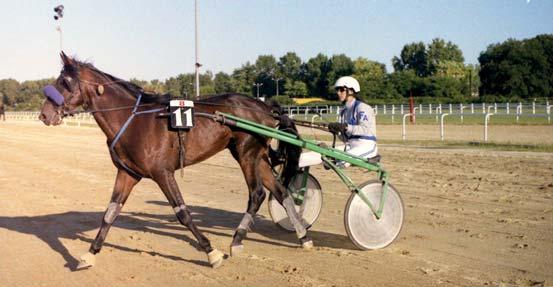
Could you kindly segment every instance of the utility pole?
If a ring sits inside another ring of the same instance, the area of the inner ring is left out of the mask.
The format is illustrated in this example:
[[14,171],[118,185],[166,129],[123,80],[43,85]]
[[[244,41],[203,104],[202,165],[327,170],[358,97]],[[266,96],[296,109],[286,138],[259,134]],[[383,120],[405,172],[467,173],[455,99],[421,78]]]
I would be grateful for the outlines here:
[[253,86],[256,86],[257,90],[257,99],[259,99],[259,90],[260,86],[263,86],[263,83],[254,83]]
[[200,100],[200,92],[199,73],[199,69],[201,66],[200,62],[199,64],[198,45],[198,21],[197,0],[195,0],[195,59],[196,57],[195,66],[195,96],[196,100]]
[[472,98],[472,69],[469,69],[469,98]]
[[410,90],[409,104],[410,108],[410,122],[414,124],[415,122],[415,114],[414,105],[414,101],[412,93],[412,90]]

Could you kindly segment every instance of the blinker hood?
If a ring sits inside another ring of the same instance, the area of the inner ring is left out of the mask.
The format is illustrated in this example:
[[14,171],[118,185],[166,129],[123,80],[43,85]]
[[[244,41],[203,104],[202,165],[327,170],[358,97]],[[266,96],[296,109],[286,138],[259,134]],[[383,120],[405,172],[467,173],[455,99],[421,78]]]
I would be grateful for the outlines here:
[[64,99],[60,92],[52,85],[48,85],[43,88],[43,92],[46,97],[53,101],[56,105],[60,106],[64,103]]

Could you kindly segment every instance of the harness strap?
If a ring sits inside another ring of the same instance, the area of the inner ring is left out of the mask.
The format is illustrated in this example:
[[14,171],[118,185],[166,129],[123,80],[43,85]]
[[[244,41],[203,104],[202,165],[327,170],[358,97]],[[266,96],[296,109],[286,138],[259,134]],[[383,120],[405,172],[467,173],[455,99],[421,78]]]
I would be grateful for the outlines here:
[[186,132],[182,132],[180,129],[176,132],[178,132],[179,148],[179,158],[180,174],[182,179],[184,176],[184,172],[185,152],[185,145],[184,145],[186,138]]
[[368,140],[377,141],[377,138],[374,136],[366,136],[356,135],[352,135],[354,136],[350,136],[349,139],[363,139]]
[[112,157],[117,163],[118,165],[127,171],[127,172],[135,177],[140,178],[145,177],[133,170],[124,163],[120,158],[115,150],[115,146],[134,118],[135,116],[150,113],[155,113],[160,112],[164,110],[164,108],[142,111],[136,111],[140,105],[142,95],[139,94],[136,102],[133,108],[131,115],[120,129],[116,134],[115,137],[109,146],[109,150]]

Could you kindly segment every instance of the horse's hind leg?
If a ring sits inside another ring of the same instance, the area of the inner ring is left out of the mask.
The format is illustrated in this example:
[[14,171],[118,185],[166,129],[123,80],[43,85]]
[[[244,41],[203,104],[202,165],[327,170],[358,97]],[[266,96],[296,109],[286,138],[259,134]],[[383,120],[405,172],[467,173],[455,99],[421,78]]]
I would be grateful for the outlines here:
[[132,189],[140,180],[133,177],[125,171],[120,169],[117,174],[115,184],[110,203],[104,215],[100,229],[96,237],[92,243],[88,253],[81,256],[77,269],[81,269],[91,267],[95,264],[95,254],[101,251],[101,249],[109,230],[116,218],[119,214],[129,195]]
[[269,163],[265,160],[260,162],[259,168],[263,183],[264,186],[271,191],[275,198],[285,209],[296,231],[297,236],[304,249],[309,249],[313,247],[313,243],[311,239],[308,235],[307,230],[301,222],[303,222],[296,210],[294,202],[292,198],[288,193],[283,185],[277,180],[273,174]]
[[223,261],[224,254],[216,249],[212,249],[210,242],[198,229],[193,221],[189,211],[185,204],[174,177],[174,172],[164,171],[154,177],[154,179],[161,189],[171,205],[180,223],[188,228],[196,238],[201,248],[207,253],[209,262],[213,268],[219,267]]
[[243,248],[242,240],[246,237],[248,229],[253,222],[254,218],[266,196],[262,183],[261,177],[259,176],[258,165],[260,156],[260,151],[256,152],[253,150],[240,157],[241,159],[239,162],[246,180],[249,191],[249,198],[247,210],[239,225],[235,231],[231,245],[231,255],[235,256],[242,252]]

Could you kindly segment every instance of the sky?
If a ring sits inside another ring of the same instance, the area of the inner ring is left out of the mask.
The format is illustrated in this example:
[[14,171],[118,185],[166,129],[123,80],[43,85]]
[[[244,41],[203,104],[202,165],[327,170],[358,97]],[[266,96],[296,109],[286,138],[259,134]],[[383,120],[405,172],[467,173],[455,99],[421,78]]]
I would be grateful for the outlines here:
[[[320,53],[330,56],[343,53],[352,58],[363,57],[386,64],[389,72],[393,71],[391,64],[392,57],[399,55],[404,44],[421,41],[428,43],[434,38],[439,37],[457,44],[463,52],[466,63],[477,63],[479,54],[490,44],[502,42],[509,38],[524,39],[547,33],[553,33],[553,0],[413,0],[409,1],[389,0],[341,1],[279,0],[198,0],[199,61],[203,66],[201,71],[224,72],[229,73],[247,62],[255,63],[257,56],[271,54],[278,58],[290,51],[296,52],[304,62]],[[60,39],[56,26],[61,23],[63,51],[67,54],[92,63],[101,70],[124,79],[136,78],[144,80],[165,79],[183,73],[193,73],[195,60],[194,35],[194,0],[163,0],[153,1],[131,0],[104,1],[0,0],[3,13],[0,19],[0,79],[11,78],[19,81],[40,79],[58,76],[61,67],[59,55]],[[65,5],[65,15],[59,22],[55,22],[53,8],[60,4]]]

